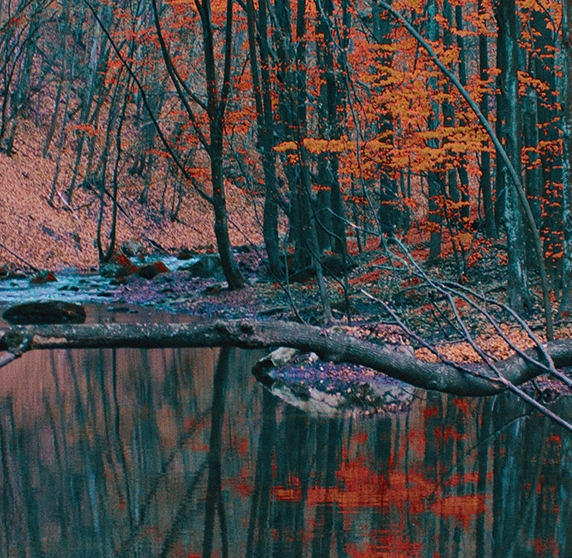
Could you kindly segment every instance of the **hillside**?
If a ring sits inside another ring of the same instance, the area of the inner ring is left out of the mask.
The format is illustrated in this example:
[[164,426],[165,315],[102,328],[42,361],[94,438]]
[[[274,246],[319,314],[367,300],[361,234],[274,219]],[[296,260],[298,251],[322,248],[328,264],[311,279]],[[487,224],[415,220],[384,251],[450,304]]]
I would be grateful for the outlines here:
[[[53,208],[48,202],[56,167],[55,155],[51,158],[41,158],[43,133],[26,120],[22,126],[16,141],[14,153],[10,158],[0,151],[0,265],[6,265],[10,268],[26,269],[25,261],[36,268],[56,270],[68,267],[87,269],[98,265],[96,241],[100,201],[96,192],[77,189],[70,204],[66,200],[65,192],[70,180],[73,154],[64,152],[60,163],[61,167]],[[215,243],[210,206],[191,190],[186,191],[175,223],[160,210],[163,194],[172,195],[172,187],[161,180],[151,186],[147,205],[143,206],[137,200],[143,186],[134,177],[129,177],[130,183],[122,185],[118,223],[118,246],[130,239],[141,241],[148,251],[166,250],[173,253],[182,248],[210,251]],[[230,233],[233,244],[240,245],[250,242],[261,243],[253,207],[245,206],[243,193],[234,188],[228,188],[228,198]],[[165,174],[158,170],[156,176]]]

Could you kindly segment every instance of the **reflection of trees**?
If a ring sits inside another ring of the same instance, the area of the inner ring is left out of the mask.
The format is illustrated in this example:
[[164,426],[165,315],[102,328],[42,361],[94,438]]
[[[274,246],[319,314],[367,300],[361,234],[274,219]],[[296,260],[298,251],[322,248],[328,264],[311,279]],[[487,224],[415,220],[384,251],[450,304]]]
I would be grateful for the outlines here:
[[275,449],[276,435],[276,398],[264,389],[262,396],[262,426],[258,442],[258,451],[256,459],[253,490],[250,505],[250,512],[246,551],[246,556],[261,557],[271,556],[271,548],[272,542],[271,533],[268,527],[270,523],[270,505],[272,481],[272,466]]
[[[280,556],[417,555],[475,555],[479,556],[572,555],[569,535],[572,439],[508,396],[475,400],[433,395],[413,405],[407,414],[373,419],[316,419],[288,407],[247,379],[252,356],[237,350],[212,351],[96,351],[44,354],[44,360],[29,360],[28,369],[20,374],[27,393],[35,390],[40,395],[23,407],[23,394],[0,385],[0,556],[169,556],[193,554],[264,557]],[[554,403],[559,414],[565,416],[569,402],[564,399]],[[36,369],[41,382],[33,381]]]
[[493,421],[496,431],[493,471],[493,555],[504,558],[533,553],[540,556],[570,555],[563,550],[571,545],[568,534],[571,515],[569,492],[572,484],[565,474],[565,462],[570,459],[570,454],[564,455],[565,446],[560,432],[551,430],[547,425],[530,414],[523,415],[527,410],[504,397],[496,401],[499,406]]
[[231,352],[230,347],[223,347],[220,353],[213,381],[213,395],[210,439],[208,461],[208,475],[205,512],[203,551],[203,558],[211,556],[213,549],[213,539],[216,513],[218,510],[222,547],[222,557],[228,556],[228,529],[224,502],[222,496],[222,467],[221,463],[223,452],[223,421],[225,410],[225,404]]
[[[251,504],[259,510],[265,494],[271,494],[266,513],[251,513],[249,556],[287,555],[308,556],[343,556],[351,550],[361,556],[395,552],[401,555],[472,555],[517,556],[531,551],[532,541],[550,555],[568,545],[566,531],[570,516],[570,503],[562,488],[566,483],[561,464],[566,458],[560,434],[550,430],[550,425],[527,413],[526,407],[506,397],[475,401],[435,395],[405,416],[384,418],[369,422],[312,420],[296,410],[286,409],[275,431],[263,426],[260,445],[270,443],[264,455],[264,468],[258,461],[257,480]],[[272,464],[268,452],[276,456]]]

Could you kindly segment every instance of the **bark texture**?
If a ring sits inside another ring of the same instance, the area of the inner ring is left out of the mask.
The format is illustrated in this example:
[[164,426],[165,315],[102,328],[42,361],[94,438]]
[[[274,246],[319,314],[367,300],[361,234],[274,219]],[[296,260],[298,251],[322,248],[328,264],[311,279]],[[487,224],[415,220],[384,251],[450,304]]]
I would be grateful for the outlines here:
[[[7,351],[7,355],[0,357],[0,367],[29,350],[44,349],[102,348],[165,348],[234,346],[248,349],[284,346],[317,353],[323,360],[361,364],[417,387],[460,395],[475,396],[491,395],[505,390],[510,384],[519,385],[545,372],[540,363],[544,361],[537,350],[531,349],[523,355],[517,355],[495,364],[494,369],[486,365],[457,365],[449,363],[430,363],[417,359],[413,354],[393,345],[372,343],[338,332],[290,322],[264,322],[237,320],[179,324],[99,324],[20,326],[0,329],[0,350]],[[547,343],[543,349],[558,368],[572,365],[572,340]]]

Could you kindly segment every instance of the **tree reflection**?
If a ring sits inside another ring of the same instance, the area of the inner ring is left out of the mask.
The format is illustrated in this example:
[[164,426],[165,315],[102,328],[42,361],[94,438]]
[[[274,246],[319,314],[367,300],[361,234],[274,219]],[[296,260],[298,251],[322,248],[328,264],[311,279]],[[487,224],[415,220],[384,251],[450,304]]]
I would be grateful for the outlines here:
[[[368,419],[311,417],[277,400],[251,379],[249,371],[258,355],[229,348],[220,350],[143,351],[139,350],[54,352],[28,355],[4,369],[0,390],[0,556],[169,556],[322,557],[470,555],[481,556],[572,555],[570,534],[572,439],[509,396],[475,400],[431,394],[415,402],[405,414]],[[554,404],[559,415],[570,414],[568,398]]]
[[222,471],[223,437],[223,421],[225,410],[225,403],[231,351],[230,347],[223,347],[219,355],[218,362],[214,377],[210,440],[208,459],[208,475],[205,505],[204,539],[203,544],[203,558],[210,558],[213,551],[213,540],[216,512],[218,512],[221,535],[221,542],[222,556],[227,557],[229,548],[225,504],[222,497]]

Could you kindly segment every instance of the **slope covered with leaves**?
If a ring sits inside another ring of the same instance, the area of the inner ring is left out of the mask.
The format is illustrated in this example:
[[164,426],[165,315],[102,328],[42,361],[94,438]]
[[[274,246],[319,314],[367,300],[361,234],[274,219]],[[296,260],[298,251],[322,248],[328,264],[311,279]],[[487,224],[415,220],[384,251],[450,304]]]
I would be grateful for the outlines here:
[[[63,153],[53,208],[48,203],[56,164],[56,160],[41,157],[43,132],[25,120],[16,141],[13,155],[9,157],[0,151],[0,264],[12,268],[26,269],[28,264],[40,269],[56,270],[67,267],[86,269],[99,265],[96,243],[100,203],[99,193],[91,189],[77,189],[70,205],[65,194],[68,185],[74,154],[70,151]],[[210,206],[190,189],[185,192],[176,219],[172,220],[163,206],[169,207],[172,185],[162,181],[151,184],[147,204],[140,203],[138,197],[143,187],[134,176],[129,178],[130,183],[122,184],[118,217],[118,246],[129,240],[141,241],[146,250],[175,252],[182,248],[210,251],[216,247]],[[229,187],[228,194],[230,233],[233,244],[238,245],[261,241],[254,210],[239,190]],[[109,218],[106,214],[103,231],[107,235]]]

